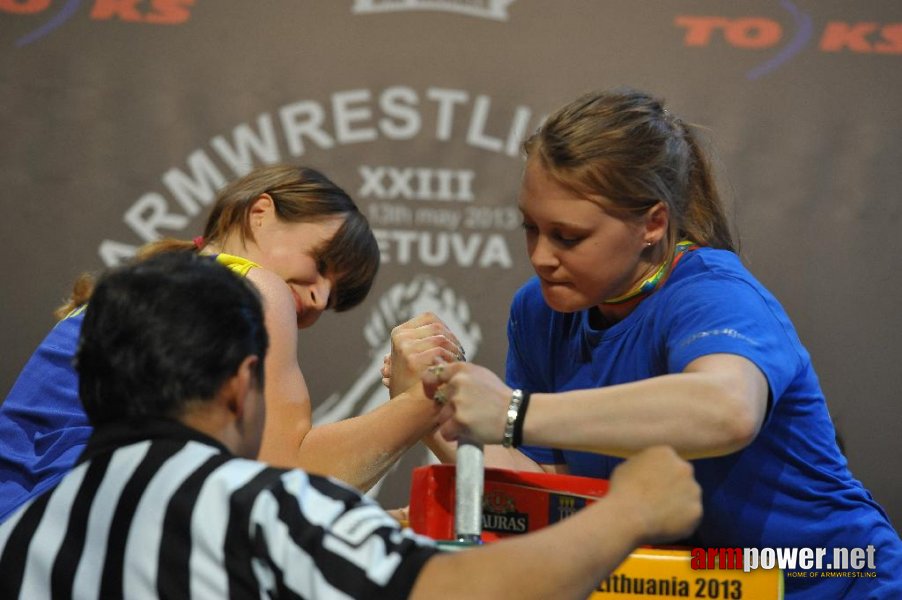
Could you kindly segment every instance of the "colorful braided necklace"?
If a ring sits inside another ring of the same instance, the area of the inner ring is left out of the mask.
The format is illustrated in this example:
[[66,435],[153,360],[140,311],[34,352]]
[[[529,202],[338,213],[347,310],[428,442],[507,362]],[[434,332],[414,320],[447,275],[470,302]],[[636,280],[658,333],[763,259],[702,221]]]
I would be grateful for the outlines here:
[[630,291],[620,296],[603,301],[602,304],[607,305],[619,305],[649,294],[654,291],[687,252],[698,248],[699,246],[693,242],[688,240],[684,240],[676,244],[673,255],[670,261],[665,261],[658,267],[654,273],[644,280]]

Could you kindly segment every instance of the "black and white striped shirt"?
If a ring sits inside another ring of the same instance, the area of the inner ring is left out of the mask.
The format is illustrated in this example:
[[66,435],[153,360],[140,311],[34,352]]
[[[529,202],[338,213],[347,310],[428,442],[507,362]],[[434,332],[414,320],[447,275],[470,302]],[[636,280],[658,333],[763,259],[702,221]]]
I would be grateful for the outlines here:
[[423,564],[436,552],[430,540],[403,529],[371,500],[334,481],[295,470],[274,469],[258,462],[234,457],[215,440],[175,422],[159,421],[96,430],[79,464],[54,489],[30,502],[0,526],[0,599],[80,598],[322,598],[407,597]]

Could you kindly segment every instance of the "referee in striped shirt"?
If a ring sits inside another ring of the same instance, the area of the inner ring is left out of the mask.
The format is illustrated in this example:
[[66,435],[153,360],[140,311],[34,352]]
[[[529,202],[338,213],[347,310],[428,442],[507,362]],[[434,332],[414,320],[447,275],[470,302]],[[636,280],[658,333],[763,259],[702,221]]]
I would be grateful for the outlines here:
[[359,598],[548,598],[582,598],[638,544],[684,536],[700,516],[699,492],[689,466],[668,449],[653,449],[628,462],[612,477],[610,494],[569,520],[530,535],[464,552],[440,554],[430,540],[406,530],[373,502],[340,483],[297,470],[271,468],[252,459],[259,449],[264,423],[263,366],[267,343],[260,300],[250,284],[209,259],[175,252],[110,272],[98,283],[87,310],[76,360],[80,395],[95,431],[77,466],[56,487],[28,503],[0,526],[0,598]]

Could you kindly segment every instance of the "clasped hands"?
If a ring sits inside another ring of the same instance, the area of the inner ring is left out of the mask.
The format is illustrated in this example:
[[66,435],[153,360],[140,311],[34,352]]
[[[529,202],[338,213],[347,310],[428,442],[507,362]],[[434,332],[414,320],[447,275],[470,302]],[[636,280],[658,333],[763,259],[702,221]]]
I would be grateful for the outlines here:
[[454,333],[433,313],[424,313],[394,328],[391,334],[391,352],[384,357],[381,373],[383,382],[392,397],[422,382],[423,390],[427,397],[446,407],[440,433],[447,441],[453,441],[464,435],[482,443],[493,444],[501,441],[512,390],[487,368],[466,362],[465,351]]

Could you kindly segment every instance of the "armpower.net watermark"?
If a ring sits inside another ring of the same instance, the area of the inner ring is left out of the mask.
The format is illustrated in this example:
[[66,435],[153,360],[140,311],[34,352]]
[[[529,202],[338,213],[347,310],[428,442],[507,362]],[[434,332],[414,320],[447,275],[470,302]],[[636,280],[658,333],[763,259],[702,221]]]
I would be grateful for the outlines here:
[[760,569],[767,570],[778,569],[784,572],[785,577],[818,578],[838,577],[857,578],[875,578],[877,574],[877,563],[875,547],[869,544],[866,548],[818,548],[802,547],[776,548],[692,548],[690,565],[693,570],[741,570],[747,573]]

